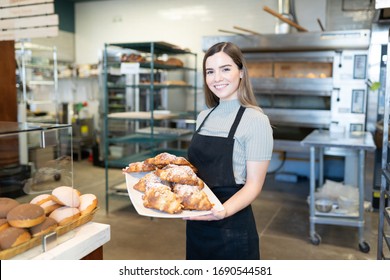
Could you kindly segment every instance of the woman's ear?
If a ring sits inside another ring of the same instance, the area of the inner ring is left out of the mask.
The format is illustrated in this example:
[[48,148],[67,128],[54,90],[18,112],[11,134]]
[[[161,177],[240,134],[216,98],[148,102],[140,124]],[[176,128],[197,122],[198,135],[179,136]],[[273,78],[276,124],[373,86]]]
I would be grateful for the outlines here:
[[244,71],[240,70],[240,79],[244,78],[243,77],[243,72]]

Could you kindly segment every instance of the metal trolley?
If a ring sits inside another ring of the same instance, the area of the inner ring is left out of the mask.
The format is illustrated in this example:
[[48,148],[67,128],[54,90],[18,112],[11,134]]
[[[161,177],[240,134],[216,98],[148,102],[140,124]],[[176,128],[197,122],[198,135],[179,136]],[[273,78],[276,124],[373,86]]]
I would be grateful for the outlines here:
[[[310,147],[310,236],[311,242],[315,245],[319,245],[321,241],[321,237],[315,232],[315,224],[328,224],[346,226],[358,227],[359,231],[359,249],[363,252],[367,253],[370,249],[369,245],[364,239],[363,233],[364,227],[364,193],[365,171],[365,151],[373,151],[376,149],[371,132],[350,132],[339,134],[333,134],[326,130],[315,130],[302,140],[301,145]],[[324,151],[329,148],[338,148],[347,149],[351,152],[357,154],[358,162],[357,178],[359,193],[359,206],[358,215],[333,215],[330,213],[323,214],[316,211],[315,206],[316,174],[316,151],[318,151],[319,175],[318,184],[322,187],[324,180],[324,174],[323,170],[324,164]]]

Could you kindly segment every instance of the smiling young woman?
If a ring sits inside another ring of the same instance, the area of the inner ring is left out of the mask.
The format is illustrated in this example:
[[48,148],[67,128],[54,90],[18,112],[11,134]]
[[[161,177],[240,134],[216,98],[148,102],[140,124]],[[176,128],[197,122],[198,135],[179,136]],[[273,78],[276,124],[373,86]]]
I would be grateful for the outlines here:
[[198,175],[209,187],[223,204],[224,210],[220,211],[212,210],[212,214],[187,219],[186,259],[260,259],[259,239],[252,211],[251,204],[261,192],[272,154],[273,144],[272,130],[268,118],[257,105],[248,76],[247,66],[241,51],[236,45],[228,42],[222,42],[211,47],[204,56],[203,64],[204,88],[206,105],[210,108],[201,112],[197,119],[197,128],[188,150],[189,161],[198,169]]
[[227,100],[237,99],[237,93],[238,89],[242,76],[242,71],[238,67],[233,61],[230,56],[223,52],[219,52],[209,57],[206,62],[206,83],[209,89],[222,101]]

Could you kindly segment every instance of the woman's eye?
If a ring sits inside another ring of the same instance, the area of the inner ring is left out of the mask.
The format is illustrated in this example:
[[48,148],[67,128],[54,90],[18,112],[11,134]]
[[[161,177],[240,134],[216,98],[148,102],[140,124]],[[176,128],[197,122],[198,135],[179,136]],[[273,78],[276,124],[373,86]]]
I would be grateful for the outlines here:
[[213,71],[209,70],[210,71],[206,71],[206,75],[212,75],[213,73]]
[[224,70],[222,71],[227,72],[231,70],[229,69],[231,68],[227,67],[222,69]]

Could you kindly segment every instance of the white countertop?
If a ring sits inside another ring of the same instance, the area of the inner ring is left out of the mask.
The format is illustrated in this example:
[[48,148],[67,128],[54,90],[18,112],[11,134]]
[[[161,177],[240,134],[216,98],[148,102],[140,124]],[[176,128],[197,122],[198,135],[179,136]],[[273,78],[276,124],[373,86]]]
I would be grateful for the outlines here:
[[42,246],[37,246],[10,259],[13,260],[77,260],[81,259],[106,243],[110,240],[110,225],[91,222],[89,222],[81,226],[58,237],[57,240],[57,245],[44,253]]

